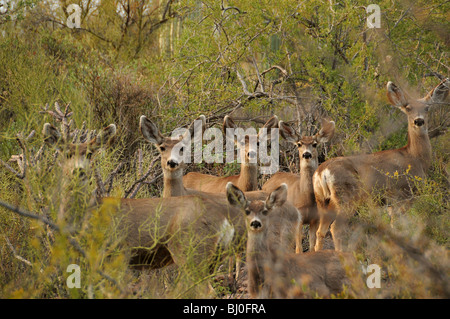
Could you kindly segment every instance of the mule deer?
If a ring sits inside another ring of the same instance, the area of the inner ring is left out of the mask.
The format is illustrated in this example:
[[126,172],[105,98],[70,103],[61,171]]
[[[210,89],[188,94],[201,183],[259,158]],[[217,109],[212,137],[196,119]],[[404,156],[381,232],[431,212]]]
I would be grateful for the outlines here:
[[219,250],[227,249],[234,237],[234,228],[225,217],[226,211],[235,209],[231,207],[225,207],[211,199],[202,198],[193,195],[170,198],[121,199],[109,198],[103,198],[98,201],[98,205],[102,205],[113,212],[118,210],[121,217],[120,229],[126,232],[124,243],[131,251],[130,264],[134,267],[155,269],[164,267],[173,263],[179,266],[194,265],[191,270],[199,273],[212,270],[207,268],[212,266]]
[[341,291],[346,280],[346,276],[340,260],[340,255],[333,251],[307,253],[299,255],[293,254],[292,243],[293,233],[297,234],[299,230],[299,224],[301,217],[297,210],[287,201],[288,185],[282,184],[271,193],[265,201],[248,201],[243,192],[229,182],[227,186],[227,196],[230,204],[241,209],[246,218],[246,224],[248,233],[247,248],[248,288],[251,297],[294,297],[290,292],[293,280],[300,287],[306,285],[321,296],[327,296],[331,293],[337,293]]
[[[73,143],[65,139],[63,135],[51,124],[45,123],[43,127],[43,135],[46,144],[50,146],[56,146],[62,153],[64,159],[58,162],[60,164],[62,177],[58,180],[57,187],[55,194],[59,194],[61,199],[58,211],[58,220],[67,222],[73,224],[79,216],[72,211],[72,208],[79,208],[86,204],[88,200],[85,196],[87,183],[87,173],[92,156],[103,147],[109,146],[116,133],[116,126],[111,124],[102,130],[93,138],[83,143]],[[56,197],[53,204],[58,205]]]
[[[228,201],[231,205],[240,209],[246,217],[246,225],[249,235],[247,241],[247,265],[249,276],[249,290],[251,295],[254,296],[258,293],[260,285],[264,282],[264,272],[263,265],[257,261],[265,256],[268,241],[273,249],[279,249],[294,252],[297,245],[301,244],[299,241],[299,225],[301,222],[301,217],[297,209],[287,202],[286,203],[287,187],[284,183],[268,196],[266,200],[248,200],[244,193],[229,181],[226,188]],[[271,220],[272,225],[269,231],[266,224],[267,218]]]
[[[163,171],[164,181],[163,197],[184,196],[182,195],[198,194],[199,192],[194,189],[186,188],[183,184],[183,172],[186,165],[183,154],[186,148],[190,147],[187,142],[190,139],[186,139],[188,133],[192,135],[194,128],[194,124],[191,125],[189,129],[184,135],[176,137],[166,137],[162,135],[157,126],[143,114],[140,118],[140,130],[145,139],[156,146],[161,156],[161,166]],[[202,123],[202,129],[205,129],[206,120],[205,116],[203,115],[198,118]]]
[[317,234],[316,250],[322,249],[324,236],[332,222],[331,230],[336,250],[342,250],[342,243],[343,233],[346,227],[346,220],[353,212],[356,204],[371,194],[379,194],[388,199],[402,200],[408,198],[411,194],[411,185],[410,176],[425,177],[432,160],[432,153],[428,132],[427,115],[430,107],[436,103],[444,103],[447,98],[450,84],[450,80],[446,78],[423,98],[418,100],[411,100],[392,82],[387,82],[387,96],[392,105],[398,108],[406,114],[408,122],[408,144],[400,149],[387,150],[371,154],[333,158],[321,164],[313,176],[313,184],[320,217],[320,224]]
[[[267,134],[270,134],[270,128],[278,128],[278,118],[274,116],[267,121],[263,127],[268,130],[263,130],[256,136],[252,136],[246,135],[244,139],[237,139],[235,142],[240,150],[241,170],[239,175],[221,177],[195,172],[190,172],[183,177],[183,184],[189,188],[211,193],[224,193],[227,183],[231,182],[244,191],[254,191],[258,190],[258,183],[257,179],[258,173],[257,157],[258,151],[257,147],[260,142],[252,143],[251,141],[257,141],[262,138],[267,138]],[[223,128],[224,133],[226,134],[227,129],[236,129],[238,128],[230,116],[226,115],[224,119]]]
[[[313,252],[315,243],[316,233],[319,225],[319,221],[312,182],[312,177],[318,166],[318,158],[317,145],[320,143],[325,143],[329,141],[334,134],[335,126],[334,121],[322,120],[322,127],[316,135],[312,136],[301,136],[300,132],[297,134],[294,129],[289,126],[282,121],[279,122],[280,133],[283,138],[297,146],[300,159],[300,176],[296,174],[284,172],[277,172],[263,185],[262,190],[266,192],[271,192],[277,188],[282,182],[288,185],[287,200],[293,204],[300,212],[302,216],[302,223],[300,226],[300,232],[302,235],[302,228],[303,224],[309,224],[309,250]],[[301,245],[296,253],[302,252]]]
[[[234,228],[224,216],[236,209],[227,205],[222,205],[212,199],[207,199],[196,196],[182,196],[174,198],[125,199],[109,198],[92,198],[88,196],[91,202],[89,209],[102,209],[102,213],[110,213],[117,217],[119,221],[118,231],[125,235],[123,241],[124,246],[130,249],[130,263],[133,267],[144,268],[160,268],[175,262],[179,267],[189,263],[197,265],[194,270],[200,272],[213,265],[214,259],[218,250],[226,249],[234,237]],[[109,145],[116,132],[115,124],[111,124],[92,139],[84,143],[65,143],[64,139],[58,130],[50,124],[46,123],[43,130],[46,143],[50,145],[57,145],[61,148],[63,155],[59,163],[62,168],[63,178],[59,189],[63,190],[63,203],[60,207],[59,214],[67,216],[69,207],[74,205],[71,189],[66,189],[65,184],[74,176],[79,178],[74,181],[79,183],[78,188],[85,190],[87,182],[92,156],[100,147]],[[76,206],[79,213],[85,213],[84,207]]]

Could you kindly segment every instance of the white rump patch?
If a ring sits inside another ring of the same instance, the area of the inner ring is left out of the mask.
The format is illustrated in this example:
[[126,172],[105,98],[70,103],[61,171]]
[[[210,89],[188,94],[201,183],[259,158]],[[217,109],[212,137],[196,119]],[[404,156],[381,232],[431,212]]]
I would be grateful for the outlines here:
[[325,169],[320,174],[316,171],[314,174],[313,181],[314,185],[314,189],[318,196],[323,197],[320,199],[324,200],[331,197],[331,195],[330,186],[334,183],[335,179],[333,175],[331,173],[329,169]]

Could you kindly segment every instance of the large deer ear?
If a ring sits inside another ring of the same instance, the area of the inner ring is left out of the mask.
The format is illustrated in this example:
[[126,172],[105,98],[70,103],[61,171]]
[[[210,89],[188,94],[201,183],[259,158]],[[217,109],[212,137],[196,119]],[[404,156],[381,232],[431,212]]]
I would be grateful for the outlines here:
[[225,135],[226,139],[229,139],[235,142],[236,142],[234,138],[236,132],[233,132],[235,133],[230,135],[228,134],[227,133],[227,129],[235,129],[239,128],[237,126],[230,116],[226,115],[224,118],[223,127],[223,131]]
[[283,183],[276,189],[270,194],[266,201],[266,207],[267,209],[271,209],[274,207],[279,207],[283,205],[286,201],[287,199],[287,191],[288,189],[287,184]]
[[151,143],[158,145],[162,144],[164,140],[164,137],[160,132],[157,126],[144,115],[143,114],[140,118],[139,125],[140,130],[145,139]]
[[432,104],[435,103],[444,103],[447,98],[449,94],[450,86],[450,79],[446,78],[426,95],[422,100],[425,102]]
[[270,141],[271,135],[271,129],[274,128],[278,128],[279,126],[279,121],[277,116],[275,115],[274,115],[264,124],[264,125],[262,128],[264,129],[259,131],[258,136],[260,140],[264,140],[268,138],[269,138]]
[[282,121],[279,121],[279,128],[281,136],[286,140],[291,143],[295,144],[300,140],[300,136],[296,133],[294,129]]
[[248,204],[247,200],[243,192],[231,182],[228,182],[226,186],[226,191],[227,199],[230,205],[240,208],[244,209]]
[[44,140],[47,145],[56,145],[61,136],[60,132],[52,125],[49,123],[45,123],[43,127],[43,131]]
[[408,102],[405,95],[401,89],[392,82],[390,80],[387,84],[387,96],[391,104],[394,106],[402,109],[404,107],[408,105]]
[[329,121],[323,118],[322,122],[322,126],[319,132],[317,133],[316,138],[319,143],[325,143],[329,141],[333,136],[335,131],[335,122],[333,121]]
[[236,129],[237,127],[237,126],[233,120],[230,116],[226,115],[224,118],[223,126],[223,130],[225,133],[227,128],[231,128]]
[[96,137],[89,142],[89,149],[93,151],[94,151],[98,149],[103,146],[110,146],[116,134],[117,130],[116,125],[114,124],[110,124],[99,132]]

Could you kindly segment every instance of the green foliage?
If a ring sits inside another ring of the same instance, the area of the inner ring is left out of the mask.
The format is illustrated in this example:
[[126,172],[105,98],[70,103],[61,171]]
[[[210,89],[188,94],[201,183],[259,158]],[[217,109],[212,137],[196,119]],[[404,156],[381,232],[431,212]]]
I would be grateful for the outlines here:
[[[389,107],[385,94],[386,81],[392,80],[414,96],[422,97],[438,82],[436,75],[448,76],[448,41],[450,1],[377,1],[381,9],[381,29],[367,29],[365,6],[371,1],[271,1],[217,0],[141,1],[76,1],[82,8],[82,28],[78,30],[66,28],[66,1],[57,1],[60,5],[52,8],[48,1],[19,1],[15,11],[0,16],[0,159],[6,161],[21,151],[15,137],[20,131],[23,137],[35,129],[36,137],[27,142],[28,158],[37,153],[43,141],[41,131],[45,121],[58,125],[50,115],[38,113],[45,104],[70,103],[74,127],[80,128],[85,121],[87,128],[98,130],[110,123],[117,124],[119,137],[113,148],[101,154],[94,164],[103,179],[123,161],[125,167],[116,175],[110,194],[120,198],[148,168],[159,173],[159,166],[147,167],[157,155],[153,148],[144,144],[138,128],[138,117],[144,114],[156,121],[164,134],[187,124],[199,114],[206,114],[210,125],[221,126],[224,115],[230,114],[249,119],[263,119],[275,114],[302,127],[303,133],[314,134],[324,116],[336,121],[336,134],[327,153],[322,153],[321,158],[403,147],[407,142],[406,127],[403,115]],[[71,208],[81,224],[76,238],[88,254],[84,259],[71,245],[67,236],[51,232],[42,224],[15,216],[5,209],[0,209],[0,296],[29,298],[192,297],[206,296],[207,278],[190,277],[195,266],[189,261],[184,269],[173,269],[144,273],[137,279],[126,266],[126,253],[120,247],[120,236],[111,224],[112,217],[99,211],[84,215],[88,194],[94,190],[94,177],[90,176],[89,192],[79,189],[75,180],[73,195],[78,206]],[[413,179],[415,201],[407,213],[409,228],[421,223],[420,239],[430,244],[418,246],[438,260],[442,247],[448,247],[448,163],[448,134],[433,140],[434,159],[429,178],[423,181]],[[63,198],[55,189],[63,175],[57,164],[52,166],[53,154],[47,152],[41,164],[27,170],[26,178],[20,180],[0,165],[0,199],[56,220]],[[387,265],[390,261],[398,282],[411,278],[397,274],[412,268],[393,253],[387,257],[379,249],[391,247],[382,240],[380,246],[363,244],[360,253]],[[223,165],[202,163],[189,166],[188,170],[221,175],[237,174],[240,166],[235,163]],[[76,263],[86,270],[81,290],[66,290],[66,265]],[[370,203],[365,203],[359,210],[361,220],[384,226],[388,223],[385,212],[379,217]],[[429,297],[429,291],[413,284],[395,290],[391,297]],[[160,196],[163,182],[158,178],[153,184],[141,186],[136,198]],[[430,118],[430,131],[448,127],[448,110],[442,109]],[[281,160],[285,168],[296,155],[296,148],[291,148]],[[139,168],[136,151],[139,147],[143,152],[143,167]],[[357,292],[346,290],[340,297],[358,297]],[[227,292],[227,287],[217,284],[216,291]],[[108,274],[116,283],[105,278],[100,272]],[[16,257],[30,261],[31,266]],[[220,267],[214,274],[224,272]]]

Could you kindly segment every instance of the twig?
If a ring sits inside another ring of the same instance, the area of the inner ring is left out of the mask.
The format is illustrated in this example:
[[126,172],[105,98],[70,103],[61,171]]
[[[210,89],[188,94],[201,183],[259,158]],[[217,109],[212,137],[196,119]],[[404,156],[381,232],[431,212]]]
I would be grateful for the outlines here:
[[153,159],[149,166],[149,168],[145,175],[143,176],[134,183],[125,193],[124,198],[126,198],[133,192],[134,188],[140,184],[147,179],[151,172],[155,163],[160,159],[160,155],[159,155]]
[[4,235],[4,237],[8,246],[12,252],[14,257],[19,260],[31,267],[34,265],[31,262],[17,254],[13,246],[6,235]]
[[[47,225],[52,229],[61,233],[62,234],[68,234],[72,236],[73,232],[67,229],[62,229],[57,225],[45,217],[34,214],[23,210],[16,206],[15,207],[7,203],[0,200],[0,205],[9,210],[21,216],[31,218],[42,222]],[[86,258],[86,254],[76,239],[70,236],[67,237],[69,242],[73,247],[82,257]],[[122,292],[122,291],[117,281],[102,271],[98,269],[96,271],[103,277],[116,285],[118,289]]]

